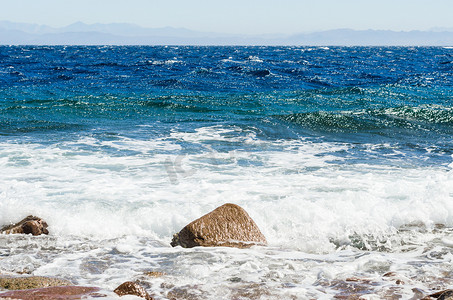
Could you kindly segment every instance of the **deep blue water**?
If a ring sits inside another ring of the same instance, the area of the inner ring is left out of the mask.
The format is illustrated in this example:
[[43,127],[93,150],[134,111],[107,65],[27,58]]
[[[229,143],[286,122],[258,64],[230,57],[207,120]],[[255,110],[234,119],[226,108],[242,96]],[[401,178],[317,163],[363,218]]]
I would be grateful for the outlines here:
[[[303,139],[313,142],[334,142],[349,144],[348,150],[331,153],[349,163],[362,162],[381,164],[448,166],[453,152],[453,49],[434,47],[411,48],[403,47],[126,47],[10,47],[2,46],[0,50],[0,141],[28,142],[50,144],[87,136],[102,140],[113,140],[126,137],[141,140],[168,136],[172,132],[191,132],[206,126],[236,126],[242,129],[237,135],[253,132],[257,138],[269,141]],[[215,151],[228,151],[236,149],[253,152],[262,150],[255,146],[235,143],[209,144]],[[194,153],[206,146],[181,140],[181,153]],[[110,155],[134,155],[134,153],[114,151]],[[99,151],[111,151],[102,147]]]

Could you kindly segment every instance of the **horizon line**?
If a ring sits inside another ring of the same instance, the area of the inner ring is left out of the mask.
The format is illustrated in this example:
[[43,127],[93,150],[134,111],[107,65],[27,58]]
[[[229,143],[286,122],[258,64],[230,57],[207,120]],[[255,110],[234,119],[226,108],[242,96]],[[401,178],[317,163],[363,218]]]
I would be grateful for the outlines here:
[[[305,34],[312,34],[333,31],[345,30],[361,32],[362,31],[380,31],[400,33],[421,32],[430,32],[434,33],[447,32],[453,32],[453,27],[434,27],[427,29],[410,29],[404,30],[376,28],[356,29],[349,27],[339,27],[306,31],[300,30],[302,31],[291,33],[276,32],[262,33],[235,33],[215,31],[208,31],[193,29],[185,27],[176,27],[169,25],[158,27],[150,27],[141,25],[136,23],[126,22],[115,22],[105,23],[101,22],[89,23],[81,21],[72,22],[66,25],[57,26],[40,23],[19,22],[3,19],[0,22],[7,22],[13,24],[30,25],[48,27],[52,29],[64,29],[71,26],[80,24],[81,25],[91,26],[98,25],[130,25],[135,26],[141,29],[148,29],[153,30],[166,29],[185,30],[199,33],[212,34],[217,34],[233,36],[287,36],[291,36]],[[78,32],[77,30],[72,32]]]

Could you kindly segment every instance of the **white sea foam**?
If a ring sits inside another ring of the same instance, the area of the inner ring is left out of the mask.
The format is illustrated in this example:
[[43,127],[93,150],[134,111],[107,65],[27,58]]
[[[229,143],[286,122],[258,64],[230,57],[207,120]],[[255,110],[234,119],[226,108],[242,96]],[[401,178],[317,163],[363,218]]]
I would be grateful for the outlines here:
[[234,61],[233,57],[230,57],[227,59],[222,59],[221,62],[228,63],[243,64],[246,62],[235,60]]
[[[436,228],[451,228],[453,224],[453,173],[446,168],[424,167],[407,168],[383,165],[345,164],[335,153],[348,150],[352,145],[304,140],[261,141],[253,131],[244,132],[238,127],[213,126],[200,128],[193,132],[173,131],[169,136],[153,140],[137,140],[126,137],[112,142],[85,137],[73,142],[62,142],[47,146],[41,144],[5,142],[0,144],[0,224],[13,222],[29,214],[40,215],[50,224],[51,237],[15,237],[14,248],[6,248],[6,236],[0,236],[1,250],[8,257],[0,260],[0,270],[11,272],[28,271],[38,275],[74,277],[81,283],[98,285],[109,290],[129,278],[137,278],[145,270],[162,270],[169,274],[165,281],[185,289],[196,285],[212,299],[224,294],[233,295],[239,287],[262,281],[273,291],[269,298],[287,296],[323,298],[331,287],[325,282],[360,274],[380,282],[384,280],[378,275],[393,270],[412,279],[411,273],[423,268],[430,276],[437,276],[453,260],[444,249],[450,249],[453,233]],[[170,248],[168,244],[172,235],[192,220],[227,202],[239,204],[247,210],[268,239],[270,247],[258,247],[248,251],[233,249],[192,249]],[[181,143],[199,144],[203,152],[180,154]],[[243,146],[231,151],[218,151],[210,145],[234,142]],[[423,251],[439,256],[436,265],[425,264]],[[106,148],[134,152],[129,156],[101,150]],[[148,283],[159,293],[165,294],[157,279]],[[421,280],[413,279],[413,286],[421,285]],[[49,254],[43,257],[36,248]],[[357,248],[373,250],[361,253]],[[217,284],[230,279],[229,284]]]
[[[79,141],[46,147],[36,144],[14,144],[4,143],[0,145],[1,187],[1,220],[4,224],[28,213],[44,214],[54,226],[54,232],[77,235],[105,235],[102,228],[107,224],[115,229],[108,233],[111,238],[129,234],[145,234],[164,239],[186,222],[224,202],[234,202],[248,208],[255,217],[274,245],[293,244],[292,239],[307,238],[324,240],[344,234],[360,233],[383,234],[406,223],[422,222],[429,226],[439,223],[453,226],[453,206],[449,204],[453,190],[453,174],[442,169],[428,168],[404,169],[399,167],[337,164],[331,162],[342,160],[331,153],[347,150],[348,145],[297,141],[264,142],[256,138],[253,132],[243,135],[232,134],[240,128],[207,127],[191,133],[174,131],[168,138],[148,141],[128,139],[117,141],[98,141],[92,138],[84,138]],[[207,145],[209,141],[239,143],[259,147],[261,151],[236,150],[227,152],[217,152]],[[179,150],[178,141],[204,144],[205,151],[195,154],[178,155],[152,152],[159,150]],[[79,145],[133,151],[138,154],[129,156],[113,155],[85,149]],[[286,151],[272,151],[275,144]],[[143,217],[154,212],[155,217],[148,219]],[[325,244],[328,252],[330,243]],[[305,242],[298,246],[305,248]]]
[[250,56],[248,57],[247,58],[248,61],[261,63],[264,61],[257,56]]
[[181,61],[176,58],[167,60],[164,61],[160,60],[156,60],[148,61],[148,63],[155,65],[170,65],[178,63],[181,63]]

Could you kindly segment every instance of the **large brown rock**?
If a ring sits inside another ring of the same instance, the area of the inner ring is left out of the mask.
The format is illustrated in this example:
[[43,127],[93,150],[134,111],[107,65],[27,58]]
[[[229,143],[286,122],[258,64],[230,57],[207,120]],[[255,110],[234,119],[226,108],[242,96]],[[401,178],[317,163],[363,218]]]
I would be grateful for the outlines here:
[[98,297],[102,295],[97,294],[93,294],[101,289],[94,287],[70,286],[59,286],[57,287],[51,287],[36,289],[19,290],[0,293],[0,298],[12,299],[33,300],[43,299],[50,300],[77,299],[81,299],[85,296],[93,295]]
[[36,235],[47,234],[49,233],[47,229],[48,225],[45,221],[38,217],[30,215],[25,218],[19,222],[15,224],[5,226],[0,229],[0,233],[11,234],[29,234]]
[[114,291],[117,295],[121,296],[128,295],[133,295],[144,298],[144,299],[149,300],[153,300],[153,299],[142,286],[140,286],[137,282],[127,281],[122,284],[115,289]]
[[245,248],[251,247],[253,245],[267,245],[266,239],[257,226],[244,209],[237,205],[228,203],[217,208],[211,212],[203,216],[187,225],[178,233],[174,235],[171,244],[174,247],[179,245],[183,247],[188,248],[199,246],[211,247],[218,246]]

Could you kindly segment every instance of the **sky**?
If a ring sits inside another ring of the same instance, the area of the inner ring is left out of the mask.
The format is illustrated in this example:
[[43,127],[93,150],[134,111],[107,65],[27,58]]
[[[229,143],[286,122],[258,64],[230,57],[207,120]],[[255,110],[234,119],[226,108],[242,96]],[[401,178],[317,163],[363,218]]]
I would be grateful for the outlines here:
[[239,34],[290,34],[311,32],[331,29],[346,28],[362,30],[369,29],[379,29],[400,31],[419,30],[429,30],[433,28],[453,28],[453,0],[283,0],[164,0],[158,1],[150,0],[0,0],[0,20],[40,24],[55,27],[62,27],[80,21],[88,24],[97,23],[133,23],[144,27],[157,28],[169,26],[200,31]]

